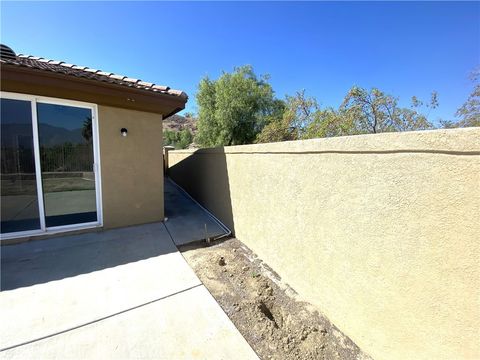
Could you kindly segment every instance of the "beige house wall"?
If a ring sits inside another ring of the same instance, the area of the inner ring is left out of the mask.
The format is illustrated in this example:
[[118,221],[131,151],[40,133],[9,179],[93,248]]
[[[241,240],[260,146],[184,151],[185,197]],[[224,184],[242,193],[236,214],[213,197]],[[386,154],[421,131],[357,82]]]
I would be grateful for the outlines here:
[[230,147],[217,149],[169,151],[169,172],[173,179],[234,230],[236,236],[245,243],[278,272],[301,295],[316,305],[338,327],[348,335],[365,351],[377,359],[479,359],[480,352],[480,129],[464,129],[382,134]]
[[[162,116],[158,114],[104,106],[98,107],[102,186],[102,193],[104,228],[111,228],[160,221],[164,220],[163,175],[163,156],[162,143],[163,139]],[[129,134],[125,137],[121,137],[120,128],[127,128]]]

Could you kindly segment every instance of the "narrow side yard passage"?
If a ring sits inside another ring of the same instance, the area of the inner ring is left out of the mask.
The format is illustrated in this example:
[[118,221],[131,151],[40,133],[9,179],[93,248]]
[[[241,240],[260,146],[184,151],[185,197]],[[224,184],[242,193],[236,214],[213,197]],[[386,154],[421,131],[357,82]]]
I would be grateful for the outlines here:
[[168,219],[165,223],[174,241],[177,246],[195,241],[202,240],[207,236],[211,238],[224,234],[225,230],[217,223],[200,207],[179,188],[175,184],[172,180],[166,178],[164,183],[165,207],[165,215]]
[[256,355],[194,273],[178,251],[162,222],[101,232],[61,237],[2,247],[0,308],[1,312],[0,340],[1,358],[10,359],[42,358],[47,359],[112,359],[127,358],[184,359],[220,359],[231,358],[256,359]]
[[182,241],[176,243],[185,259],[237,328],[261,359],[284,360],[315,360],[319,359],[340,360],[366,360],[371,358],[314,307],[300,298],[293,289],[283,282],[279,275],[260,259],[245,245],[236,238],[215,240],[210,243],[195,241],[189,243],[188,239],[200,240],[205,238],[202,222],[208,223],[208,228],[213,230],[215,235],[222,235],[222,228],[204,211],[180,189],[167,178],[165,186],[165,204],[167,216],[171,216],[166,223],[167,228],[173,235],[174,240],[180,234]]

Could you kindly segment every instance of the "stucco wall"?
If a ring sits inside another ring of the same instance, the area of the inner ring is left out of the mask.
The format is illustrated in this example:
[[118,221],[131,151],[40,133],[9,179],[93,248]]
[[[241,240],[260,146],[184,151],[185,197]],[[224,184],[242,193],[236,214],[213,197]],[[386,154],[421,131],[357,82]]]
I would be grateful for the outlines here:
[[[163,158],[162,143],[163,139],[162,118],[159,114],[150,113],[104,106],[98,106],[102,185],[102,193],[104,228],[111,228],[160,221],[164,220],[163,187]],[[128,128],[128,136],[122,137],[120,133],[121,128]]]
[[480,248],[480,129],[466,129],[382,134],[199,150],[169,152],[169,175],[234,230],[236,236],[250,247],[282,276],[284,280],[327,315],[331,321],[354,340],[362,349],[377,359],[480,359]]

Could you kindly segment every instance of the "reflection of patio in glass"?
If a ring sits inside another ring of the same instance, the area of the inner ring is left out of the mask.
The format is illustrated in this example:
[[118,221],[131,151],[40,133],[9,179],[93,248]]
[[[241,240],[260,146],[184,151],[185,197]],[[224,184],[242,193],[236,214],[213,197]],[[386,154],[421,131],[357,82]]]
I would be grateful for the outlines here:
[[[94,153],[92,111],[91,106],[48,103],[19,95],[14,95],[12,99],[2,98],[2,175],[1,179],[2,213],[2,233],[12,233],[30,230],[43,231],[50,227],[90,223],[98,224],[94,164]],[[43,206],[37,198],[43,199]],[[34,107],[37,111],[32,113]]]
[[[53,178],[45,179],[43,183],[44,187],[44,192],[45,212],[51,216],[68,215],[80,213],[96,213],[96,197],[94,181],[83,177],[68,177],[66,178]],[[2,223],[3,227],[8,228],[16,224],[18,226],[22,222],[33,221],[38,213],[38,206],[37,197],[35,191],[36,184],[34,180],[14,181],[2,180]],[[96,217],[92,219],[87,221],[95,221]]]

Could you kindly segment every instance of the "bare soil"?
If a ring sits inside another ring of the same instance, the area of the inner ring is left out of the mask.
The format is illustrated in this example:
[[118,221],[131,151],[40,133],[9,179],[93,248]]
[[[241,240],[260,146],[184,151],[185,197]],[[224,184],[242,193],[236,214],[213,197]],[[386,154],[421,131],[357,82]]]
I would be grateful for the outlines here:
[[208,245],[205,242],[182,246],[180,250],[187,261],[250,345],[261,359],[295,360],[326,359],[370,359],[349,338],[344,335],[309,303],[300,300],[294,290],[282,282],[281,278],[238,239],[230,239]]

